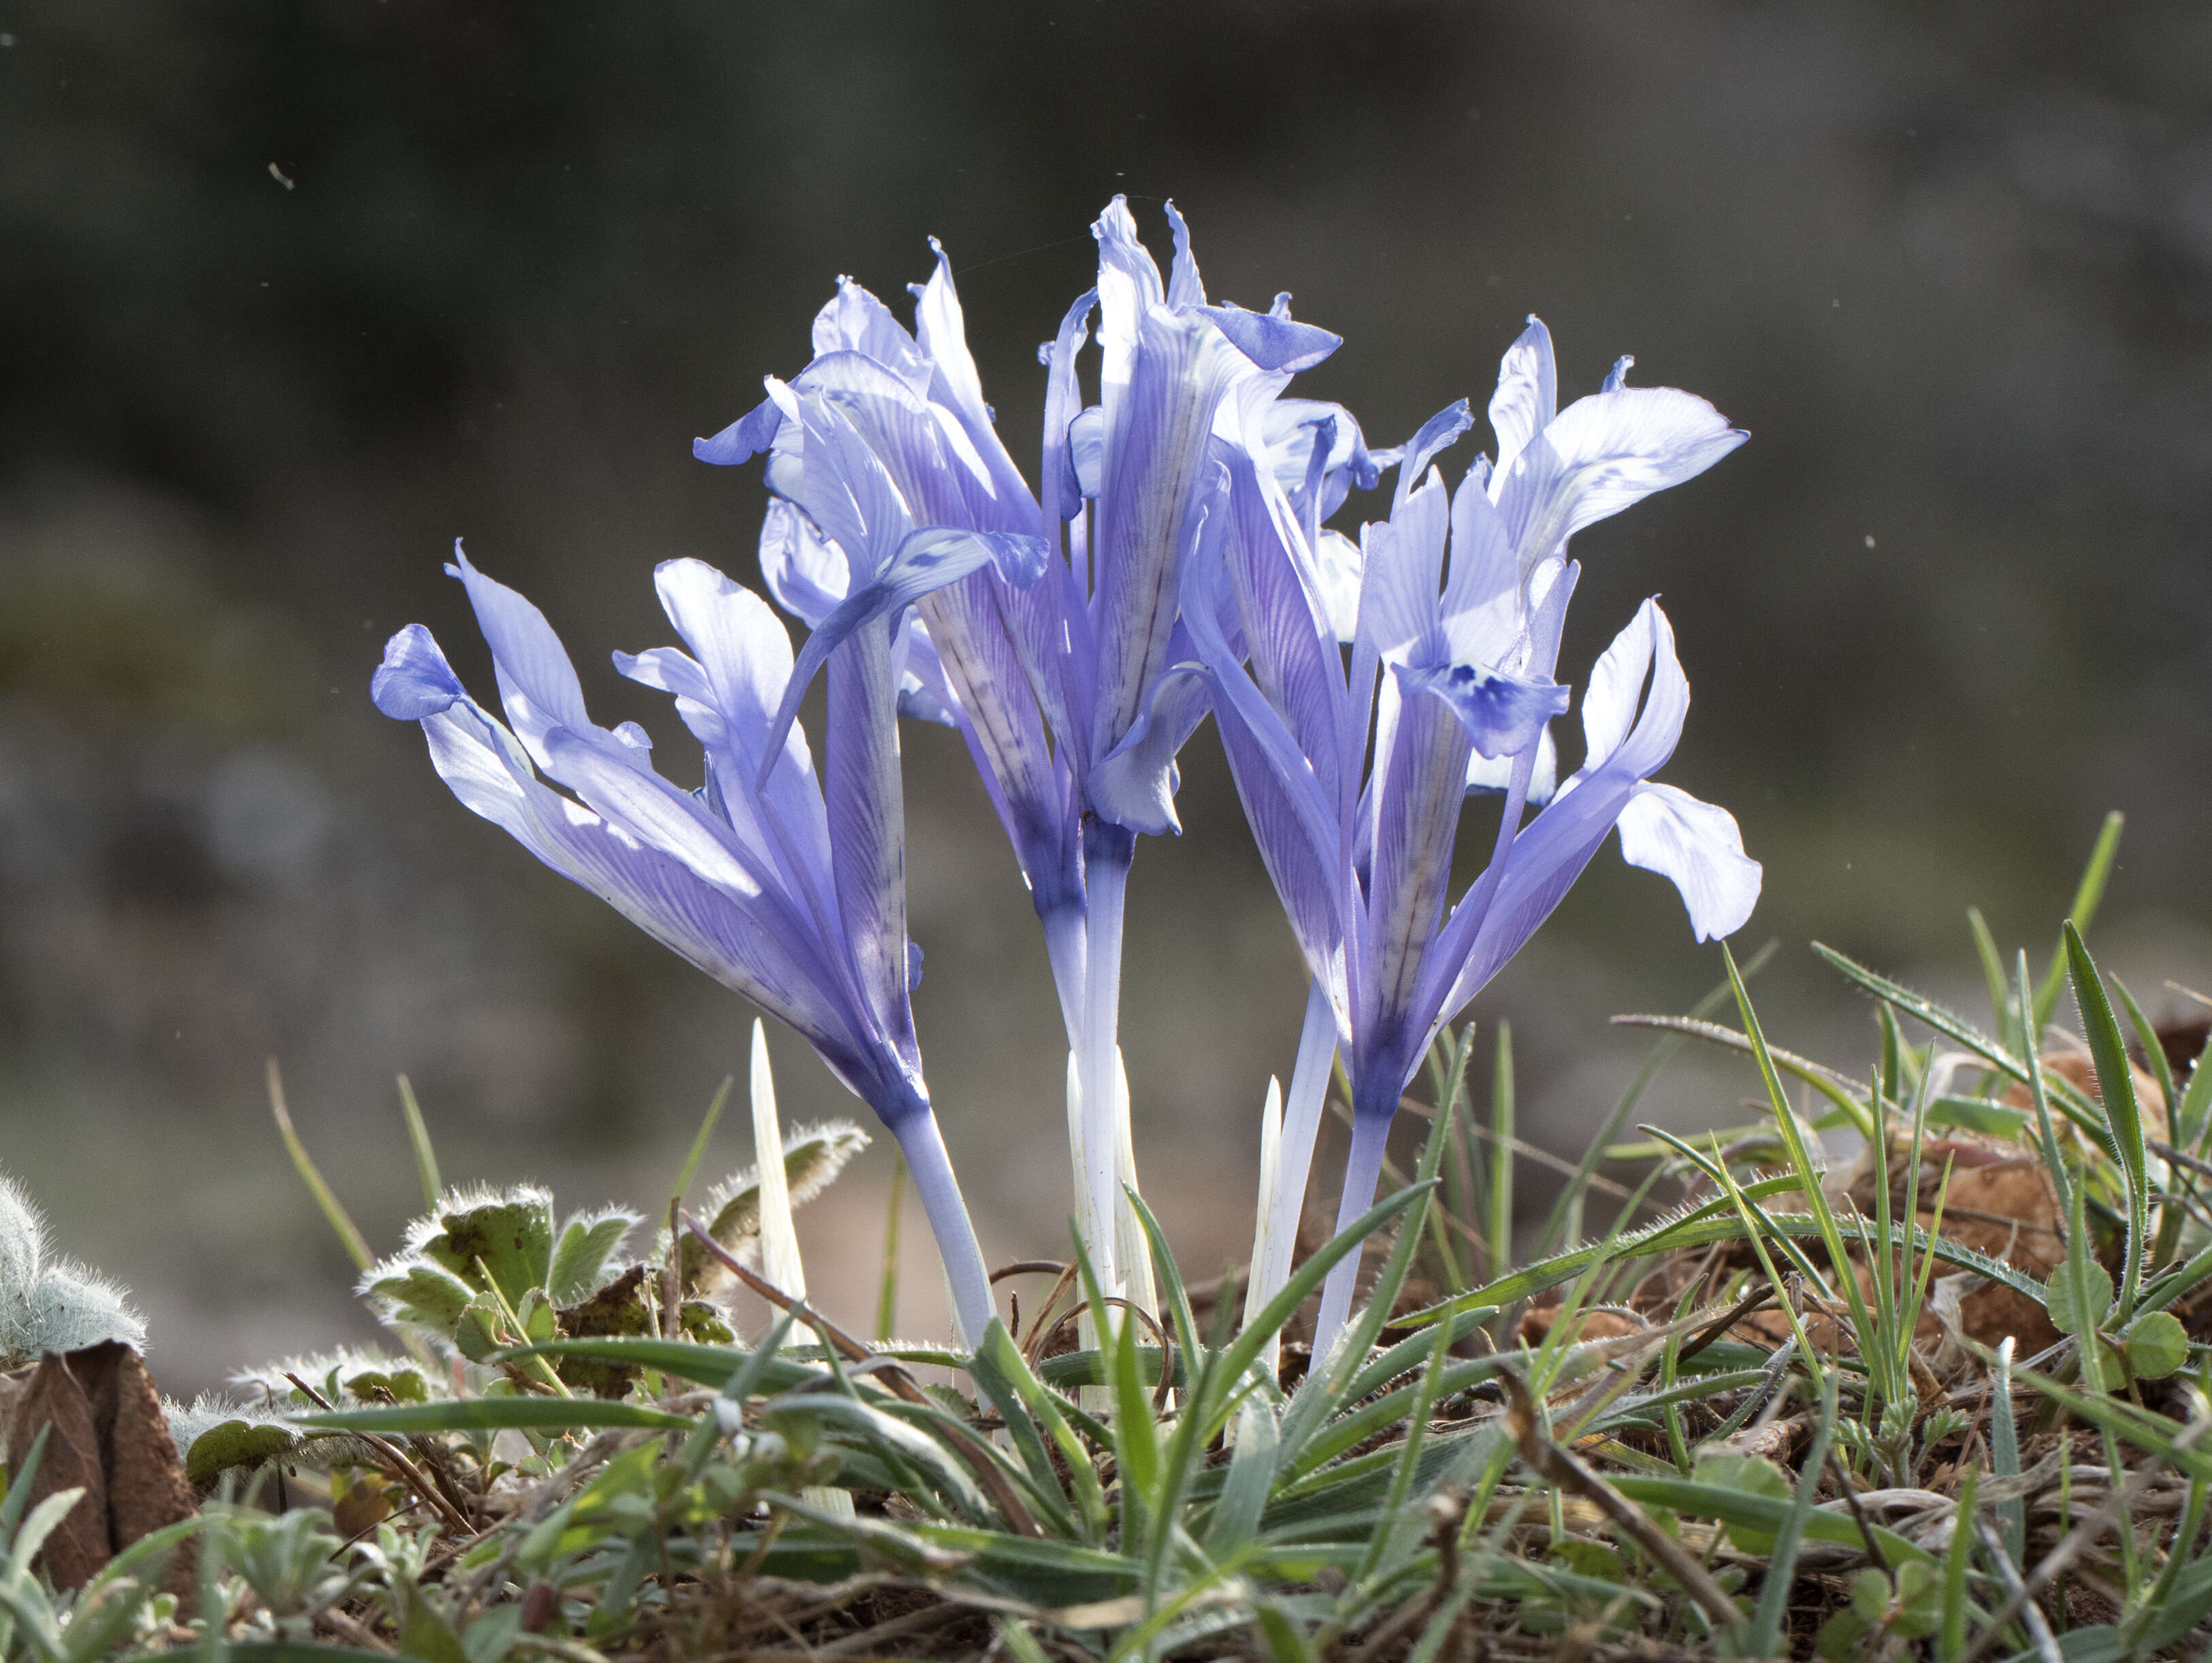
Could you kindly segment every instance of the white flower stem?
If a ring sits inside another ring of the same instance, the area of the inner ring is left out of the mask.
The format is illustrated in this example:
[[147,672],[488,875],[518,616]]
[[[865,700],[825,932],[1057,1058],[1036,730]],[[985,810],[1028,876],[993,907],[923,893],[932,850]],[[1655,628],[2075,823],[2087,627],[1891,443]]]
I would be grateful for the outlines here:
[[[1391,1117],[1387,1114],[1361,1114],[1355,1112],[1344,1188],[1336,1225],[1339,1234],[1355,1222],[1372,1206],[1382,1163]],[[1326,1355],[1349,1314],[1364,1252],[1356,1249],[1337,1263],[1326,1280],[1312,1352],[1317,1359]]]
[[963,1349],[972,1349],[981,1340],[993,1313],[988,1270],[955,1175],[933,1113],[923,1112],[906,1115],[892,1129],[903,1153],[915,1188],[936,1240],[951,1294],[956,1342]]

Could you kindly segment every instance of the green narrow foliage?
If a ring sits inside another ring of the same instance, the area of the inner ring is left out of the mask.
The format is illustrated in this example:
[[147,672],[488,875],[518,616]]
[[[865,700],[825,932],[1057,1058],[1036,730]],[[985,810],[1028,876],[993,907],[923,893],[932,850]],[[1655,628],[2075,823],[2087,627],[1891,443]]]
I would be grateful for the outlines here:
[[408,1075],[403,1073],[396,1077],[403,1115],[426,1207],[434,1209],[444,1188],[427,1125]]
[[[2070,1218],[2072,1214],[2071,1180],[2059,1148],[2051,1117],[2045,1075],[2041,1066],[2039,1044],[2031,1042],[2022,1051],[2026,1060],[2024,1073],[2035,1114],[2039,1143],[2054,1191],[2060,1217]],[[2018,954],[2016,967],[2019,1005],[2023,1026],[2031,1020],[2028,989],[2028,964],[2024,950]],[[2039,1026],[2030,1030],[2033,1035],[2040,1035]]]
[[1759,1599],[1747,1632],[1745,1649],[1749,1656],[1767,1658],[1780,1652],[1783,1629],[1788,1617],[1796,1563],[1822,1477],[1838,1410],[1838,1380],[1832,1369],[1822,1380],[1819,1420],[1789,1510],[1771,1551]]
[[2002,956],[1985,919],[1978,907],[1970,906],[1966,913],[1970,929],[1989,991],[1993,1020],[2000,1043],[2008,1051],[2017,1051],[2024,1046],[2018,1033],[2016,1014],[2013,1012]]
[[272,1115],[295,1168],[358,1270],[367,1273],[374,1261],[374,1253],[319,1171],[295,1129],[289,1112],[276,1058],[272,1056],[266,1062],[266,1084]]
[[1957,1493],[1955,1521],[1945,1562],[1941,1617],[1936,1655],[1945,1663],[1955,1663],[1966,1648],[1968,1611],[1967,1581],[1971,1569],[1976,1538],[1977,1500],[1980,1468],[1977,1465],[1969,1466]]
[[1510,1023],[1498,1022],[1492,1100],[1492,1187],[1488,1222],[1490,1264],[1501,1269],[1511,1264],[1514,1191],[1513,1141],[1516,1135],[1516,1085]]
[[625,1427],[689,1431],[699,1424],[696,1416],[676,1414],[645,1404],[598,1398],[504,1396],[427,1402],[305,1414],[293,1417],[300,1427],[327,1431],[398,1435],[491,1432],[511,1428],[545,1433]]
[[2141,1117],[2124,1043],[2100,973],[2075,924],[2069,920],[2063,928],[2067,959],[2100,1087],[2106,1125],[2118,1154],[2125,1189],[2127,1233],[2118,1300],[2118,1320],[2124,1325],[2133,1313],[2148,1233],[2147,1159]]
[[[2116,809],[2106,815],[2075,895],[2064,916],[2080,935],[2086,935],[2097,912],[2116,859],[2125,815]],[[2029,1035],[2039,1035],[2051,1020],[2068,976],[2068,951],[2063,931],[2050,966],[2036,996]]]

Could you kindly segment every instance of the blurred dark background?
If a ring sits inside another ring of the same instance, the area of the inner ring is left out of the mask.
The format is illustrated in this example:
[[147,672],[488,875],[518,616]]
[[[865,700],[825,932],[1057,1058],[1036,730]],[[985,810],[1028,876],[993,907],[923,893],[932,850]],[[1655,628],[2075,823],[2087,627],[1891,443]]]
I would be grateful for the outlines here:
[[[2044,949],[2103,812],[2131,817],[2100,940],[2139,991],[2207,975],[2212,498],[2212,12],[2196,3],[2051,4],[817,4],[0,0],[0,1159],[47,1203],[60,1241],[136,1290],[164,1384],[188,1392],[250,1361],[365,1332],[345,1262],[286,1166],[259,1091],[264,1057],[283,1059],[300,1126],[374,1241],[392,1243],[413,1191],[391,1077],[412,1075],[453,1176],[550,1179],[566,1203],[663,1199],[714,1083],[741,1065],[750,1013],[458,807],[366,686],[386,635],[427,620],[487,693],[487,664],[441,563],[454,535],[562,629],[605,720],[645,720],[680,767],[674,723],[605,657],[666,640],[649,585],[655,561],[695,554],[751,578],[761,484],[688,452],[807,358],[807,321],[842,271],[898,302],[945,240],[986,383],[1018,460],[1032,469],[1042,379],[1033,354],[1092,267],[1088,222],[1120,190],[1164,250],[1163,195],[1185,210],[1212,292],[1260,307],[1279,288],[1348,344],[1298,390],[1347,401],[1383,444],[1456,395],[1486,402],[1498,357],[1531,310],[1553,327],[1569,396],[1632,350],[1638,379],[1704,393],[1755,437],[1711,473],[1577,539],[1586,570],[1562,672],[1576,678],[1644,594],[1664,593],[1698,700],[1670,779],[1733,808],[1768,876],[1746,944],[1784,943],[1760,984],[1778,1038],[1845,1062],[1864,1053],[1866,1013],[1804,951],[1815,935],[1966,999],[1978,986],[1961,912],[1978,901],[2005,946]],[[1126,1025],[1146,1183],[1198,1274],[1244,1252],[1264,1079],[1289,1065],[1302,978],[1208,731],[1185,754],[1184,838],[1146,849],[1133,891]],[[1066,1201],[1059,1027],[1027,899],[958,746],[933,730],[908,738],[915,931],[930,956],[918,1011],[945,1128],[994,1252],[1055,1252]],[[1607,854],[1475,1014],[1514,1020],[1529,1135],[1578,1151],[1644,1051],[1607,1014],[1687,1006],[1718,974],[1666,883]],[[799,1222],[829,1303],[865,1323],[889,1155],[882,1145]],[[1676,1072],[1651,1109],[1685,1124],[1735,1118],[1748,1081],[1711,1065]],[[857,1111],[797,1041],[777,1039],[787,1118]],[[915,1242],[905,1325],[929,1326],[936,1279]],[[750,1158],[738,1113],[717,1140],[717,1168]]]

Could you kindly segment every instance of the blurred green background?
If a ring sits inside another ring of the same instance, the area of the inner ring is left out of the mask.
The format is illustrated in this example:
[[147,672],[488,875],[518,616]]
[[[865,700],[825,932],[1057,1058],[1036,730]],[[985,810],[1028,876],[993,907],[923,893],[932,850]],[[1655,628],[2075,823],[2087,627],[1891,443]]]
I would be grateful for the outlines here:
[[[1812,936],[1966,998],[1978,984],[1960,915],[1978,901],[2004,945],[2043,947],[2104,810],[2131,817],[2100,940],[2138,990],[2207,976],[2212,491],[2212,14],[2198,4],[1199,4],[495,3],[495,0],[4,0],[0,19],[0,1156],[48,1205],[60,1245],[128,1282],[150,1318],[156,1373],[186,1392],[271,1355],[367,1332],[345,1262],[284,1165],[258,1089],[264,1057],[283,1060],[298,1123],[374,1241],[392,1241],[413,1188],[391,1076],[412,1075],[453,1176],[550,1179],[565,1203],[661,1201],[714,1082],[742,1064],[750,1013],[459,808],[366,686],[387,634],[425,620],[486,692],[489,667],[441,563],[454,536],[562,628],[604,720],[643,720],[674,769],[685,748],[663,704],[614,677],[605,654],[665,641],[649,582],[655,561],[696,554],[750,579],[762,487],[688,452],[807,358],[807,320],[842,271],[893,300],[945,240],[986,381],[1017,458],[1031,466],[1042,381],[1033,354],[1092,269],[1088,222],[1119,191],[1163,247],[1162,196],[1188,213],[1211,290],[1258,307],[1281,288],[1347,345],[1298,390],[1348,402],[1382,444],[1458,395],[1482,402],[1525,313],[1553,326],[1570,396],[1632,351],[1638,379],[1704,393],[1755,436],[1714,472],[1577,539],[1586,568],[1561,672],[1576,679],[1645,594],[1664,594],[1697,698],[1670,779],[1734,809],[1767,879],[1746,944],[1784,943],[1761,986],[1778,1040],[1849,1062],[1866,1051],[1865,1008],[1812,966]],[[1133,893],[1127,1008],[1141,1167],[1196,1276],[1244,1252],[1265,1077],[1289,1067],[1302,977],[1208,731],[1185,753],[1184,838],[1145,850]],[[1067,1197],[1058,1021],[1026,897],[958,746],[929,730],[908,736],[914,930],[929,955],[917,1013],[947,1136],[994,1254],[1056,1253]],[[1475,1014],[1515,1022],[1528,1135],[1577,1151],[1644,1051],[1607,1014],[1686,1006],[1718,975],[1667,885],[1607,854]],[[799,1222],[828,1304],[865,1323],[889,1155],[882,1145]],[[1711,1065],[1677,1072],[1652,1109],[1686,1125],[1735,1118],[1747,1081]],[[787,1118],[857,1111],[797,1041],[777,1038]],[[916,1240],[903,1324],[927,1329],[937,1289]],[[733,1114],[713,1164],[750,1158]]]

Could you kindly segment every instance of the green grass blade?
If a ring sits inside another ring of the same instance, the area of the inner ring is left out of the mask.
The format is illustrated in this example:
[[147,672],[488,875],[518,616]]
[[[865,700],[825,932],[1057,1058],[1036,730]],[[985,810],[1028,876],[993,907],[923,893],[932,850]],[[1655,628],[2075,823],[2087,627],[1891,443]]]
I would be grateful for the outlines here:
[[[2125,816],[2116,809],[2107,814],[2065,917],[2085,936],[2097,912],[2116,858]],[[2063,933],[2035,1001],[2031,1035],[2039,1035],[2051,1019],[2067,978],[2067,952]]]
[[[1259,1355],[1266,1336],[1281,1328],[1346,1253],[1358,1251],[1367,1238],[1425,1197],[1436,1187],[1432,1180],[1407,1186],[1386,1197],[1297,1267],[1283,1288],[1222,1354],[1210,1398],[1202,1411],[1210,1434],[1218,1434],[1226,1417],[1226,1399]],[[1194,1404],[1188,1412],[1201,1412]]]
[[1950,1039],[1993,1068],[2017,1080],[2025,1080],[2024,1069],[2020,1061],[1961,1017],[1929,999],[1861,965],[1824,944],[1814,942],[1812,949],[1829,966],[1879,1000]]
[[1516,1119],[1515,1075],[1510,1024],[1501,1020],[1498,1025],[1492,1087],[1492,1124],[1493,1151],[1491,1166],[1492,1185],[1488,1221],[1489,1264],[1501,1269],[1512,1264],[1514,1182],[1513,1144]]
[[2107,1128],[2118,1152],[2126,1191],[2127,1232],[2117,1319],[2123,1325],[2132,1318],[2148,1231],[2147,1159],[2141,1117],[2124,1043],[2099,971],[2071,920],[2063,926],[2068,964],[2100,1089]]
[[1271,1407],[1256,1394],[1249,1394],[1239,1401],[1236,1421],[1236,1439],[1228,1471],[1209,1518],[1204,1540],[1206,1550],[1217,1562],[1252,1541],[1274,1484],[1280,1447],[1279,1428]]
[[701,1165],[723,1109],[733,1087],[734,1078],[733,1075],[724,1077],[710,1102],[672,1191],[672,1203],[680,1208]]
[[1164,1234],[1154,1215],[1133,1185],[1123,1186],[1146,1237],[1154,1262],[1156,1277],[1164,1306],[1170,1314],[1176,1343],[1182,1352],[1185,1368],[1192,1368],[1205,1352],[1186,1287]]
[[[1774,1064],[1826,1097],[1862,1136],[1871,1136],[1872,1115],[1869,1106],[1856,1098],[1856,1083],[1832,1069],[1791,1052],[1768,1048]],[[1677,1033],[1750,1056],[1753,1048],[1746,1035],[1723,1025],[1693,1018],[1636,1014],[1611,1018],[1615,1025],[1647,1027]]]
[[1967,1579],[1971,1569],[1975,1542],[1976,1501],[1980,1470],[1978,1465],[1969,1466],[1956,1495],[1956,1520],[1946,1559],[1936,1656],[1947,1663],[1955,1663],[1966,1648],[1968,1612]]
[[516,1396],[432,1401],[300,1415],[291,1417],[294,1424],[319,1430],[368,1434],[425,1435],[486,1432],[511,1428],[545,1433],[628,1427],[690,1431],[699,1424],[697,1416],[677,1414],[641,1404],[589,1398],[564,1398]]
[[[1556,1200],[1536,1240],[1534,1255],[1540,1259],[1553,1252],[1561,1240],[1580,1234],[1579,1216],[1583,1200],[1598,1167],[1607,1157],[1605,1152],[1628,1121],[1641,1097],[1680,1050],[1686,1036],[1669,1033],[1654,1044],[1639,1069],[1585,1152],[1574,1173]],[[1723,978],[1692,1007],[1687,1020],[1700,1022],[1729,996],[1729,984]],[[1745,979],[1753,978],[1771,958],[1779,947],[1778,939],[1769,941],[1744,965]],[[1492,1276],[1504,1273],[1504,1267],[1492,1267]]]
[[1838,1409],[1838,1381],[1832,1370],[1823,1380],[1820,1416],[1814,1435],[1782,1528],[1777,1532],[1761,1590],[1744,1644],[1747,1656],[1767,1657],[1780,1654],[1783,1629],[1789,1617],[1797,1558],[1814,1508],[1814,1497],[1821,1482]]
[[428,1212],[435,1212],[444,1187],[427,1126],[409,1077],[404,1073],[396,1077],[403,1114]]
[[[2054,1190],[2059,1217],[2069,1220],[2072,1215],[2071,1180],[2058,1146],[2051,1117],[2045,1076],[2041,1065],[2039,1044],[2031,1043],[2024,1048],[2026,1078],[2036,1118],[2039,1145]],[[2022,950],[2016,960],[2018,997],[2022,1024],[2031,1020],[2027,953]]]
[[894,1146],[894,1162],[885,1212],[884,1235],[877,1304],[875,1338],[880,1343],[890,1339],[895,1331],[899,1280],[899,1251],[902,1195],[907,1173],[902,1154]]
[[1032,1372],[1000,1324],[994,1323],[1001,1337],[986,1340],[984,1364],[1013,1389],[1030,1418],[1058,1449],[1079,1513],[1093,1538],[1103,1535],[1109,1522],[1109,1508],[1091,1455],[1063,1411],[1073,1407],[1055,1396]]
[[1042,1506],[1062,1535],[1073,1535],[1073,1521],[1063,1504],[1061,1489],[1043,1434],[1007,1371],[1005,1360],[1009,1350],[1020,1361],[1002,1320],[994,1314],[984,1337],[969,1362],[967,1372],[998,1413],[1024,1463]]
[[358,1270],[366,1273],[375,1260],[362,1236],[315,1165],[295,1129],[287,1106],[277,1061],[273,1056],[266,1060],[266,1083],[273,1118],[296,1171]]
[[2021,1044],[2016,1031],[2016,1017],[2012,1010],[2009,991],[2000,952],[1980,909],[1970,906],[1966,912],[1970,929],[1989,991],[1994,1025],[2000,1042],[2007,1050],[2017,1051]]

